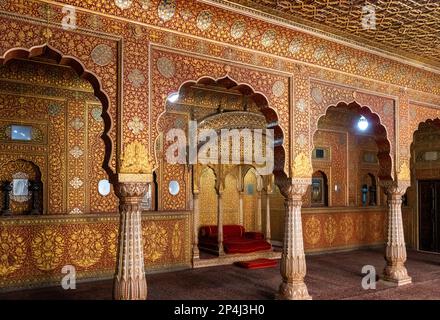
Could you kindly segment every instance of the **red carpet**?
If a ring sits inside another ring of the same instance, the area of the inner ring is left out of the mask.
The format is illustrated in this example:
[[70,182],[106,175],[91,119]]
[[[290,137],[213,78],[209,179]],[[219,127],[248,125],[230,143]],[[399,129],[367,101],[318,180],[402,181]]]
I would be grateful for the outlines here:
[[276,260],[266,259],[255,259],[257,260],[236,262],[235,264],[240,267],[248,269],[256,269],[271,268],[277,266],[277,262]]

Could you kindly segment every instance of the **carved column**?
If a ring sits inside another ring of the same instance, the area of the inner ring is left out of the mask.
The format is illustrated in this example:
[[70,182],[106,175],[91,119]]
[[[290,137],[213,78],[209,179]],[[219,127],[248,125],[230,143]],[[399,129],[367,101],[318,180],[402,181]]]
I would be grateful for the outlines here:
[[271,238],[271,226],[270,203],[270,198],[271,192],[268,190],[266,190],[266,220],[265,235],[266,239],[270,244]]
[[238,166],[238,172],[237,176],[238,180],[237,183],[237,187],[239,194],[239,225],[244,226],[244,184],[242,172],[242,167],[240,166]]
[[145,300],[147,297],[147,285],[144,268],[143,244],[142,240],[141,221],[141,203],[148,186],[146,175],[119,175],[119,182],[117,186],[117,194],[120,200],[120,230],[118,258],[114,287],[114,298],[117,300]]
[[383,280],[399,286],[411,283],[412,279],[408,275],[407,270],[404,264],[407,258],[406,246],[405,246],[403,222],[402,217],[402,198],[410,184],[408,183],[390,183],[392,184],[385,185],[388,203],[388,237],[385,255],[385,257],[387,264],[384,270]]
[[194,205],[193,218],[194,231],[193,238],[193,260],[199,259],[200,255],[199,254],[198,242],[199,230],[199,217],[200,213],[199,208],[199,193],[198,191],[193,193],[193,207]]
[[306,274],[306,264],[304,251],[301,214],[302,198],[311,182],[311,179],[293,179],[279,189],[285,197],[285,222],[284,241],[280,272],[282,277],[282,282],[279,288],[278,299],[295,300],[308,300],[312,298],[308,293],[307,287],[304,282],[304,278]]
[[239,225],[244,226],[244,203],[243,201],[244,193],[243,191],[239,191]]
[[217,192],[217,200],[218,198],[217,207],[217,216],[218,236],[218,244],[219,256],[220,256],[224,255],[223,240],[223,189],[218,187]]
[[255,223],[256,225],[256,230],[257,232],[261,232],[262,230],[262,191],[257,191],[257,207]]

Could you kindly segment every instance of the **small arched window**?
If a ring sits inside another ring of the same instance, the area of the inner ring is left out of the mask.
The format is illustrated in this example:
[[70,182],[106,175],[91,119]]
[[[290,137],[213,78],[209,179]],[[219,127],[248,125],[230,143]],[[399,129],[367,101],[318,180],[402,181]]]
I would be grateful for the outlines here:
[[361,191],[361,198],[362,206],[377,206],[377,192],[376,179],[374,175],[370,173],[369,173],[364,176],[362,180]]
[[325,173],[321,171],[317,171],[313,174],[312,178],[311,197],[311,203],[312,207],[321,207],[328,206],[328,182],[327,177]]

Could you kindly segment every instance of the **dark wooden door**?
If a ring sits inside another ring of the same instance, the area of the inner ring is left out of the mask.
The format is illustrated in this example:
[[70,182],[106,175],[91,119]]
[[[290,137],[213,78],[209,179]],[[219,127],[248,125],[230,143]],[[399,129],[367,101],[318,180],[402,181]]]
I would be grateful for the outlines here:
[[440,238],[439,234],[440,228],[440,181],[420,181],[419,185],[419,249],[422,250],[436,252],[440,252]]

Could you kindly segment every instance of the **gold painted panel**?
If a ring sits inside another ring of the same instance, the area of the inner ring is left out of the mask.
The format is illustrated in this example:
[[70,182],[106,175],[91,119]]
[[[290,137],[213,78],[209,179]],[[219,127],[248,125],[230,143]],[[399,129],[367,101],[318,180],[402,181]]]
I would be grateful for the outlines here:
[[243,200],[244,222],[244,227],[246,231],[256,231],[257,225],[256,226],[257,203],[258,196],[257,185],[257,178],[253,170],[249,170],[246,174],[244,178],[244,193]]
[[223,225],[234,224],[239,224],[239,193],[237,187],[237,179],[233,174],[228,174],[225,178],[225,186],[223,196]]
[[200,177],[200,192],[199,196],[200,218],[200,226],[209,225],[217,225],[217,210],[218,206],[216,188],[216,177],[212,169],[206,168],[202,173]]
[[[58,285],[64,275],[60,272],[64,265],[73,265],[77,272],[77,280],[85,280],[95,278],[109,278],[113,276],[116,265],[117,241],[117,233],[119,226],[119,215],[86,215],[71,217],[32,217],[8,219],[0,219],[0,258],[0,290],[12,287],[36,287],[44,285]],[[145,260],[145,267],[147,272],[159,269],[189,267],[191,238],[190,227],[190,212],[163,212],[155,214],[150,213],[142,216],[142,224]],[[155,232],[162,229],[161,233]]]

